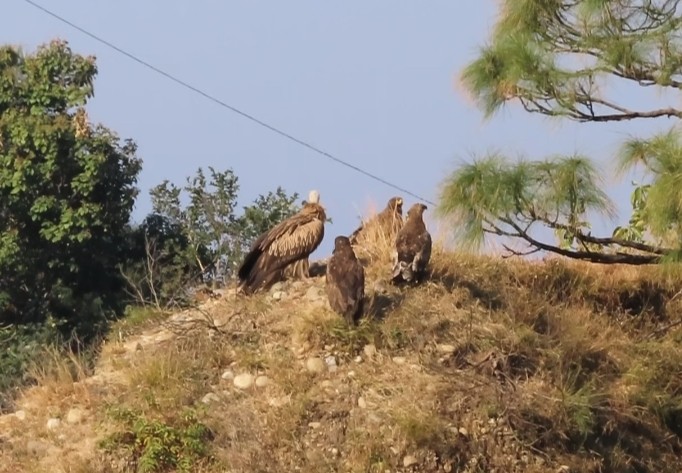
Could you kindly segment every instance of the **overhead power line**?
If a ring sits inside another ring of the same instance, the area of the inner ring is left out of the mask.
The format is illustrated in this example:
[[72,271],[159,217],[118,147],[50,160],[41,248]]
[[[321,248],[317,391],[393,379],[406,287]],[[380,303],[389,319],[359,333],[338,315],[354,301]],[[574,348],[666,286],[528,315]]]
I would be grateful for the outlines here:
[[295,137],[247,113],[240,110],[161,69],[147,62],[83,28],[37,3],[31,0],[22,0],[26,3],[38,9],[61,22],[66,24],[97,41],[138,63],[190,90],[219,105],[236,113],[256,123],[265,128],[282,136],[323,156],[349,168],[399,191],[435,206],[433,202],[388,181],[355,165],[336,157],[329,153],[305,141]]

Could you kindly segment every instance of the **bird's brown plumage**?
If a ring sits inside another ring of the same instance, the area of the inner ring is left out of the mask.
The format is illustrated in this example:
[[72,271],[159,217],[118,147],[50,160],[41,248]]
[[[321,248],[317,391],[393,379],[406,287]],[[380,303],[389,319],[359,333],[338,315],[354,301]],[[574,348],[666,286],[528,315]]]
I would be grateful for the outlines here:
[[[281,279],[302,279],[310,277],[309,263],[309,259],[307,256],[288,265],[282,270]],[[310,203],[319,204],[319,192],[316,190],[311,190],[308,195],[308,199],[303,201],[304,206]]]
[[396,283],[403,282],[419,282],[423,277],[431,256],[432,242],[431,236],[426,227],[423,218],[423,212],[428,208],[424,204],[416,203],[408,210],[405,224],[398,233],[395,242],[394,262],[392,276],[392,281]]
[[325,289],[331,307],[334,311],[343,316],[349,324],[356,324],[363,312],[364,306],[364,269],[358,260],[350,244],[348,237],[338,235],[335,239],[335,246],[327,265],[325,283]]
[[280,223],[268,231],[259,236],[244,259],[238,270],[241,291],[248,294],[268,288],[283,277],[284,271],[288,266],[299,267],[296,263],[302,260],[307,261],[308,256],[320,245],[324,236],[324,224],[326,220],[326,214],[324,208],[316,202],[306,202],[298,213]]
[[403,225],[402,211],[403,199],[397,196],[389,199],[385,208],[378,214],[367,221],[362,223],[349,237],[349,241],[353,245],[361,243],[365,235],[370,234],[372,229],[381,229],[388,240],[392,242],[397,233]]

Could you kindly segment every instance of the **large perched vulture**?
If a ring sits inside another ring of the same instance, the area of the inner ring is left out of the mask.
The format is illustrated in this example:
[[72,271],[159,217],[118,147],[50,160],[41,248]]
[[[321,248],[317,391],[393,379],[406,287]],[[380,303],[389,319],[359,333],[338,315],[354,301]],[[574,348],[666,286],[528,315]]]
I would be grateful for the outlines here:
[[[301,279],[309,277],[310,273],[309,266],[309,258],[306,256],[286,266],[282,271],[282,279]],[[307,203],[319,203],[319,192],[315,190],[311,190],[308,195],[308,199],[302,202],[304,207]]]
[[402,211],[403,199],[397,196],[389,199],[385,208],[378,214],[362,224],[350,235],[349,240],[352,245],[356,245],[362,241],[364,237],[373,235],[374,232],[380,229],[389,241],[393,241],[397,233],[403,225]]
[[332,254],[327,264],[325,284],[325,289],[331,308],[340,315],[350,324],[356,324],[362,315],[364,306],[364,269],[358,260],[350,244],[348,237],[344,236],[337,236]]
[[308,199],[299,212],[278,224],[258,237],[251,247],[238,270],[238,275],[240,282],[240,288],[245,294],[250,294],[262,289],[266,289],[282,279],[285,269],[294,269],[297,274],[306,277],[308,270],[308,256],[318,248],[324,237],[324,226],[326,219],[325,209],[319,204],[319,192],[311,191]]
[[406,220],[404,225],[397,235],[395,242],[394,262],[392,276],[393,283],[406,282],[420,282],[423,277],[431,255],[432,241],[431,236],[426,227],[423,218],[423,212],[428,208],[424,204],[416,203],[408,210]]

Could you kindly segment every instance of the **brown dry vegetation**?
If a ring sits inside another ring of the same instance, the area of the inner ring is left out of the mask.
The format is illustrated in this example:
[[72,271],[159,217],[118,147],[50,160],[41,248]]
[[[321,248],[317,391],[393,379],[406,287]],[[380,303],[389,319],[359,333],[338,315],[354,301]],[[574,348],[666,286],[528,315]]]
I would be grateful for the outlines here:
[[[437,245],[433,255],[431,280],[419,287],[396,288],[387,283],[389,248],[375,248],[367,272],[368,316],[353,330],[314,293],[321,294],[324,277],[281,285],[282,297],[276,300],[269,294],[236,298],[231,292],[205,304],[198,320],[211,317],[220,330],[209,329],[206,324],[182,325],[188,314],[164,318],[164,322],[116,328],[104,345],[94,374],[79,368],[79,360],[53,357],[35,372],[40,384],[23,393],[16,406],[27,414],[24,421],[11,414],[0,419],[0,472],[77,472],[184,471],[179,467],[163,468],[163,458],[181,458],[193,472],[530,472],[679,472],[682,461],[682,373],[681,276],[659,269],[588,265],[554,259],[543,262],[528,262],[444,252]],[[226,371],[268,376],[269,384],[241,390],[220,376]],[[83,420],[50,431],[45,427],[48,417],[63,418],[71,407],[83,409]],[[335,356],[338,369],[314,373],[305,368],[307,358]],[[217,394],[212,403],[201,402],[206,393]]]

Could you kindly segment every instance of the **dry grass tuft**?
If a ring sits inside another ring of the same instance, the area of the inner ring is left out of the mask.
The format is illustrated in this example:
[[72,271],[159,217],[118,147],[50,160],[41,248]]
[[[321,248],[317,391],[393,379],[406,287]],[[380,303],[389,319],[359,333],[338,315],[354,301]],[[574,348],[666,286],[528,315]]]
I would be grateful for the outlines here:
[[357,257],[362,263],[366,267],[370,270],[369,277],[373,276],[372,269],[389,269],[392,262],[395,245],[395,236],[379,225],[373,224],[372,220],[384,207],[377,209],[376,205],[370,204],[362,217],[361,222],[364,227],[356,245],[354,245],[354,250]]

